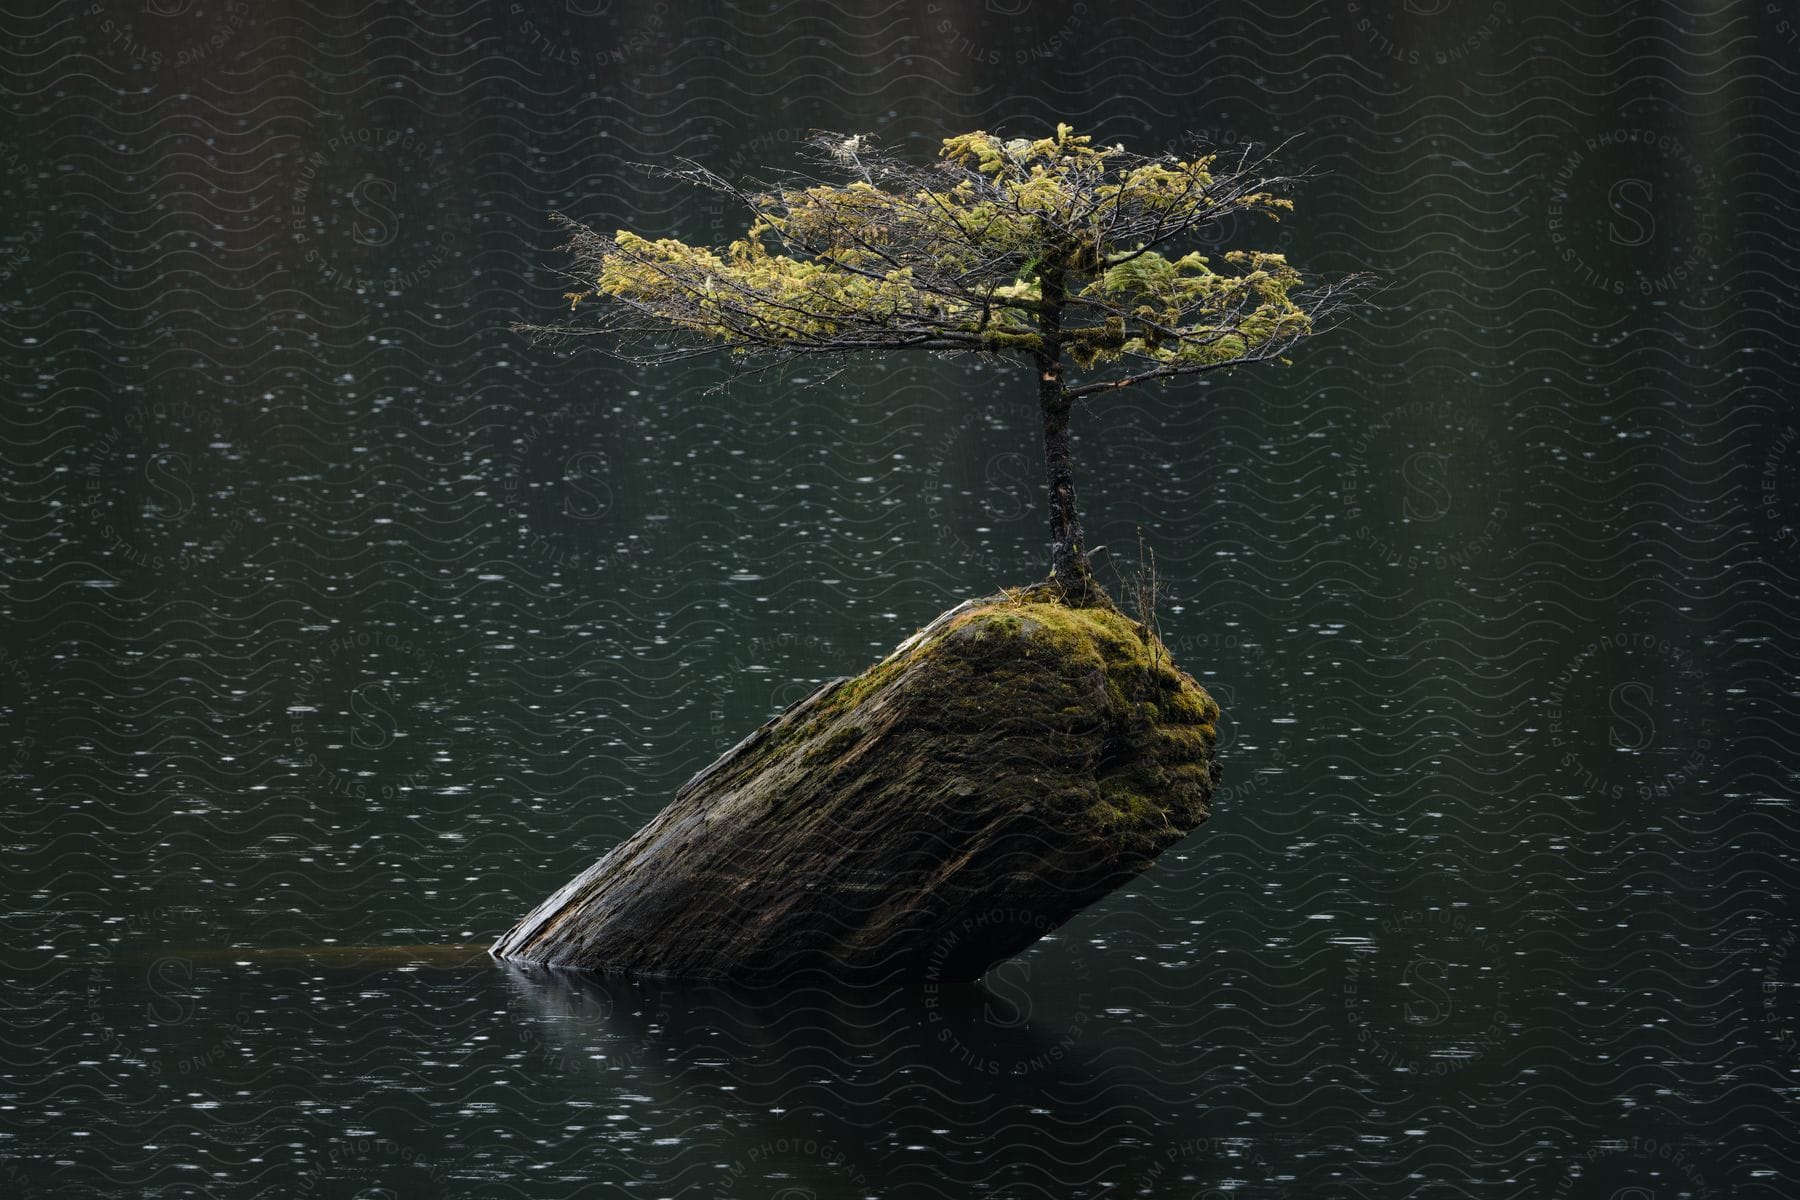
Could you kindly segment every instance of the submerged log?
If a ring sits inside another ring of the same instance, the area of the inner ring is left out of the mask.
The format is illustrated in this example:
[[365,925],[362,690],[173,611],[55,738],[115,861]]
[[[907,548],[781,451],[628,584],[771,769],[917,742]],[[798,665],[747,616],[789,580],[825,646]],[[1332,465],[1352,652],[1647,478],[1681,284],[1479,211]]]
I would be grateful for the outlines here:
[[1073,609],[1041,586],[966,602],[941,615],[862,675],[832,680],[772,719],[692,778],[654,819],[526,916],[491,948],[502,959],[656,977],[770,982],[812,972],[858,983],[971,980],[1023,949],[1149,867],[1158,854],[1202,824],[1219,772],[1213,753],[1218,707],[1151,633],[1106,603]]

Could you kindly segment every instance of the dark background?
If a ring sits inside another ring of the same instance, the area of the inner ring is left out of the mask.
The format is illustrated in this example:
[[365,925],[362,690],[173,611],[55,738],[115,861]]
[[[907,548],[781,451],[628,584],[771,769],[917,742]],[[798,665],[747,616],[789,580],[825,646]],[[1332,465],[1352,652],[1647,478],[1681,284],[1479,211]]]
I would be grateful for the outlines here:
[[[0,1186],[10,1195],[226,1196],[1775,1197],[1796,1192],[1795,759],[1800,422],[1791,387],[1800,18],[1779,5],[1311,4],[1170,6],[1013,0],[852,5],[460,0],[373,4],[59,0],[4,7],[0,257],[0,755],[8,1033],[0,1049]],[[730,176],[791,168],[808,129],[869,133],[922,155],[970,127],[1033,137],[1059,120],[1147,151],[1192,131],[1313,173],[1290,220],[1240,233],[1314,271],[1379,273],[1377,306],[1273,368],[1130,395],[1077,413],[1078,480],[1091,539],[1129,569],[1141,525],[1168,582],[1164,637],[1225,705],[1225,783],[1212,822],[1142,878],[971,990],[757,995],[537,977],[447,951],[296,957],[280,947],[484,943],[659,808],[690,774],[817,680],[859,669],[953,602],[1046,571],[1032,387],[1021,371],[909,358],[722,382],[718,363],[644,373],[507,331],[562,310],[555,209],[603,227],[722,241],[734,215],[633,166],[690,156]]]

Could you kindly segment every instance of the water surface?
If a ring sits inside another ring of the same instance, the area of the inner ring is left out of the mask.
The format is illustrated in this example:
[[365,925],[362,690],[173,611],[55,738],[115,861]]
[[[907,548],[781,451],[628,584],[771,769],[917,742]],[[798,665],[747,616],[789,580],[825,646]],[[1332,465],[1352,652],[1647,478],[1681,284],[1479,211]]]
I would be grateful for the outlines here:
[[[156,4],[94,17],[83,2],[36,0],[7,16],[0,446],[0,715],[8,1032],[0,1052],[0,1187],[8,1196],[1647,1197],[1793,1195],[1795,725],[1800,443],[1784,286],[1792,261],[1797,46],[1790,21],[1747,3],[1682,15],[1542,4],[1141,8],[1044,1],[706,8],[651,4]],[[1077,417],[1078,479],[1092,541],[1128,570],[1140,525],[1167,578],[1164,638],[1228,709],[1215,817],[1146,876],[974,987],[872,993],[637,984],[492,965],[477,949],[656,811],[691,773],[819,680],[860,669],[944,608],[1045,571],[1031,382],[1020,372],[918,358],[726,379],[718,363],[648,372],[506,332],[561,307],[553,210],[653,233],[722,238],[732,216],[629,165],[692,156],[728,173],[789,168],[806,129],[862,130],[919,150],[968,127],[1031,131],[1061,119],[1145,147],[1180,134],[1274,145],[1306,181],[1295,218],[1240,235],[1317,270],[1381,272],[1379,307],[1273,369],[1094,403]]]

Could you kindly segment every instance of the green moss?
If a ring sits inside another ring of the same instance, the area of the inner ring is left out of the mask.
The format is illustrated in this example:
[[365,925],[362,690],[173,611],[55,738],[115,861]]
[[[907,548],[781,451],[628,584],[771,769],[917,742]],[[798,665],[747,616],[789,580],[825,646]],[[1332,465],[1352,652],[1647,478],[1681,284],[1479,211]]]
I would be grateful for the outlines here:
[[1061,660],[1073,668],[1104,671],[1109,701],[1120,711],[1147,704],[1144,717],[1151,722],[1209,726],[1217,720],[1218,707],[1198,684],[1174,666],[1167,650],[1153,635],[1147,637],[1138,624],[1110,605],[1075,608],[1043,596],[1043,592],[1025,588],[963,613],[927,638],[885,659],[838,690],[820,715],[826,716],[853,708],[912,666],[929,657],[949,638],[980,642],[992,637],[1025,638],[1024,658],[1035,660]]
[[866,731],[861,725],[848,721],[838,724],[822,737],[807,752],[808,761],[816,762],[842,755],[863,738]]
[[[1046,805],[1087,826],[1113,846],[1150,856],[1206,818],[1205,803],[1218,773],[1212,757],[1219,707],[1196,681],[1179,669],[1154,635],[1107,603],[1072,608],[1042,587],[990,597],[938,625],[808,707],[778,721],[745,767],[748,772],[793,751],[796,765],[828,767],[867,738],[872,747],[896,737],[916,739],[922,780],[896,787],[928,787],[935,771],[982,779],[987,799],[1023,809]],[[1016,769],[1021,757],[1035,769]]]
[[1089,809],[1089,815],[1098,824],[1110,830],[1144,829],[1169,825],[1167,808],[1151,796],[1132,788],[1128,783],[1118,780],[1102,780],[1100,786],[1101,799]]
[[1011,637],[1017,636],[1026,628],[1024,619],[1017,613],[999,609],[994,611],[982,620],[965,622],[976,637],[997,635]]

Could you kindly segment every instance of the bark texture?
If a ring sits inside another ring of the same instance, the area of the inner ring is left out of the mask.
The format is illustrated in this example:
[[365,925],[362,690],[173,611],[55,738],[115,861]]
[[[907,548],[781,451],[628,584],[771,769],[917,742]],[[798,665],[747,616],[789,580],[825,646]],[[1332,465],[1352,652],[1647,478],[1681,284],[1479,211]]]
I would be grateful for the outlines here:
[[635,975],[770,982],[815,972],[858,983],[970,980],[1023,949],[1150,866],[1157,855],[1203,823],[1219,773],[1213,753],[1218,706],[1110,603],[1069,608],[1050,584],[965,603],[943,614],[858,678],[830,681],[768,722],[690,780],[658,816],[524,918],[491,948],[500,958]]
[[1048,271],[1040,278],[1044,305],[1039,315],[1038,392],[1045,461],[1052,562],[1051,578],[1061,589],[1063,598],[1072,605],[1084,605],[1099,600],[1099,589],[1092,577],[1076,497],[1069,427],[1074,401],[1064,383],[1062,322],[1066,292],[1061,271]]
[[1065,600],[1076,606],[1097,600],[1098,586],[1092,576],[1077,506],[1069,428],[1071,403],[1059,394],[1044,402],[1041,408],[1052,556],[1052,578],[1061,589]]

